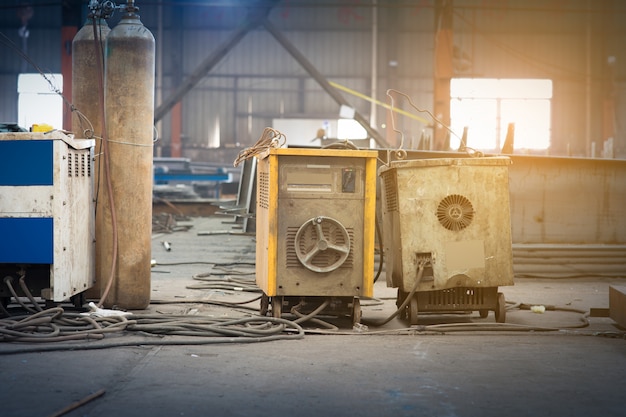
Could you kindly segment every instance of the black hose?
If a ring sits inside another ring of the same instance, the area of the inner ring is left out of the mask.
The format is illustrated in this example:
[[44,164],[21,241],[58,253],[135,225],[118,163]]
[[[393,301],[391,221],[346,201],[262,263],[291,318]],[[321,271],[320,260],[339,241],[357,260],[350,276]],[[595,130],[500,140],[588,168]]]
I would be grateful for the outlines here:
[[364,324],[374,326],[382,326],[390,321],[397,316],[400,312],[404,311],[404,310],[416,292],[421,281],[425,266],[427,262],[425,261],[420,261],[418,265],[418,273],[413,287],[403,302],[396,311],[383,321],[372,321],[364,322]]
[[18,304],[27,311],[33,313],[37,312],[36,311],[36,310],[27,306],[20,298],[17,294],[12,284],[14,280],[15,279],[11,276],[5,276],[4,278],[4,282],[7,287]]

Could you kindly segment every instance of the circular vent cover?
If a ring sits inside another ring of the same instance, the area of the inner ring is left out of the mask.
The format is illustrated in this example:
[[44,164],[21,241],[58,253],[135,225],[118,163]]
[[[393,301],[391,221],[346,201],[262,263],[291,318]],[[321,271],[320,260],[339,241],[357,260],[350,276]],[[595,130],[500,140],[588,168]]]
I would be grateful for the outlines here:
[[453,231],[458,231],[464,229],[472,222],[474,215],[474,210],[472,204],[466,197],[456,194],[445,197],[439,204],[437,210],[437,217],[444,228]]
[[294,243],[298,259],[304,267],[314,272],[324,273],[333,271],[341,266],[347,259],[350,253],[350,237],[348,231],[338,220],[329,217],[319,216],[308,220],[300,227],[296,234]]

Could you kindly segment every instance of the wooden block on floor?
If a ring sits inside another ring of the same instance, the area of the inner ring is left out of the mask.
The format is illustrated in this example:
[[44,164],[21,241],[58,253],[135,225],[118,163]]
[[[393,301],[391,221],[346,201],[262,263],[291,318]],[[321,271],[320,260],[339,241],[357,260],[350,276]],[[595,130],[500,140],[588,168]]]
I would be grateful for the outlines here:
[[610,318],[616,322],[622,327],[626,327],[626,286],[609,286],[609,302]]

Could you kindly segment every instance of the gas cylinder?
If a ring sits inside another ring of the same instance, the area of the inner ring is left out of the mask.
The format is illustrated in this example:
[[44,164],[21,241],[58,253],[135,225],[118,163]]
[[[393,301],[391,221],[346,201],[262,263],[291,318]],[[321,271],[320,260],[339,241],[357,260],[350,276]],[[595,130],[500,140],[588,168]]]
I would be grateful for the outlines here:
[[[114,27],[106,38],[105,53],[105,116],[110,177],[116,221],[110,222],[112,213],[108,198],[99,197],[99,205],[103,203],[108,206],[102,212],[112,226],[99,236],[105,243],[111,241],[115,229],[117,248],[114,276],[110,290],[103,301],[103,305],[129,309],[145,309],[150,302],[153,157],[153,137],[155,66],[155,41],[151,32],[142,24],[133,1],[128,1],[120,22]],[[110,246],[105,245],[99,256],[100,276],[108,276],[114,254]],[[108,187],[101,187],[101,191]]]
[[92,138],[92,136],[101,137],[102,133],[102,94],[100,81],[104,76],[104,55],[105,39],[111,30],[104,19],[97,19],[89,16],[82,27],[73,38],[72,45],[72,103],[77,111],[83,114],[89,122],[81,119],[75,110],[72,114],[72,130],[77,138]]
[[[72,113],[72,130],[77,138],[94,138],[96,142],[95,149],[95,154],[100,154],[103,122],[104,51],[105,41],[110,29],[105,20],[94,18],[90,15],[72,40],[72,103],[75,109]],[[99,299],[101,295],[102,280],[99,274],[95,274],[95,282],[91,283],[92,287],[85,292],[86,297]],[[96,252],[100,252],[103,241],[97,239],[98,232],[103,226],[99,225],[103,218],[96,213]],[[100,166],[101,159],[97,157],[94,161],[94,173],[101,173]],[[102,179],[102,175],[94,175],[95,181]],[[95,184],[98,189],[99,184]]]

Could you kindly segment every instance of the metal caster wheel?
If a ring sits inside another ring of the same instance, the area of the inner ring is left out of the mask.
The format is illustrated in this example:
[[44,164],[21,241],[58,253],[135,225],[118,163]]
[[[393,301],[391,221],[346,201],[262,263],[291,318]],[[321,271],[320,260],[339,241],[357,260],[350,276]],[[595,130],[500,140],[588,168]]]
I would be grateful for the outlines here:
[[86,303],[85,295],[84,292],[82,292],[70,297],[70,299],[74,307],[78,309],[82,308]]
[[272,311],[272,317],[277,318],[281,318],[282,314],[282,309],[283,297],[277,296],[275,296],[271,298]]
[[259,315],[266,317],[269,310],[269,298],[266,294],[262,294],[260,302],[260,306]]
[[497,300],[495,312],[495,318],[497,323],[504,323],[506,319],[506,304],[505,297],[503,293],[498,293],[497,296]]
[[352,322],[353,326],[359,324],[361,320],[362,316],[362,312],[359,298],[354,297],[352,307]]
[[398,289],[396,301],[396,306],[398,309],[402,305],[408,294],[400,289],[399,287]]

